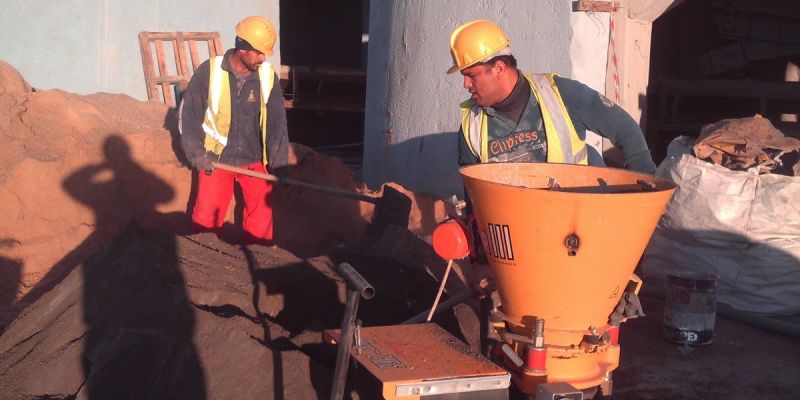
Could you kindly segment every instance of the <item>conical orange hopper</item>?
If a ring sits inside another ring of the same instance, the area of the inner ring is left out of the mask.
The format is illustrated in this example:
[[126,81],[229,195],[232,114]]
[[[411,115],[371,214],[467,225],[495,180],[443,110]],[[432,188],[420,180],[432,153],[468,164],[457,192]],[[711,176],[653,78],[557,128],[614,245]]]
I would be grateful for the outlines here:
[[[566,381],[581,389],[598,384],[617,366],[619,353],[586,355],[586,349],[568,354],[570,348],[578,348],[586,334],[596,333],[601,336],[609,326],[609,317],[631,281],[640,282],[633,272],[675,188],[672,183],[649,175],[611,168],[549,163],[486,163],[460,169],[502,304],[501,312],[508,331],[519,336],[532,337],[532,318],[544,319],[544,341],[551,349],[547,363],[547,382]],[[514,348],[522,356],[526,349],[517,342]]]

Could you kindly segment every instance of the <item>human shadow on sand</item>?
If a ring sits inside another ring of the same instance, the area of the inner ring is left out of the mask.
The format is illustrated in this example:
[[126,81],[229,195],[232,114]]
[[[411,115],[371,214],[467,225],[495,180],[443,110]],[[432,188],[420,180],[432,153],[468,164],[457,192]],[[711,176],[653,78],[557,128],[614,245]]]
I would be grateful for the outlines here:
[[[23,264],[21,260],[10,257],[0,256],[0,334],[1,334],[16,312],[13,306],[16,300],[17,293],[21,284],[21,277]],[[19,241],[12,238],[0,238],[0,249],[9,248],[20,245]]]
[[[172,398],[205,399],[204,374],[192,339],[196,319],[188,301],[183,277],[178,265],[174,233],[144,233],[130,224],[112,246],[96,254],[83,263],[83,313],[86,332],[84,350],[81,358],[85,381],[79,395],[91,399],[159,399]],[[174,193],[170,186],[132,160],[128,144],[120,136],[111,136],[104,143],[105,160],[98,164],[85,166],[68,177],[63,183],[65,189],[73,198],[94,210],[96,230],[62,261],[71,263],[75,254],[88,252],[103,235],[118,234],[107,230],[116,225],[124,207],[131,207],[134,211],[157,214],[155,205],[172,200]],[[179,219],[182,215],[162,216]]]

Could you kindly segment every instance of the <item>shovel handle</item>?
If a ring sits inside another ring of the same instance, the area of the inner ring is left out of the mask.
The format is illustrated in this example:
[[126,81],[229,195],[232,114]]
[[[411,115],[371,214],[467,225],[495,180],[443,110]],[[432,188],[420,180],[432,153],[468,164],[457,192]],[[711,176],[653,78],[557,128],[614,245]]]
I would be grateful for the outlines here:
[[359,193],[309,183],[288,178],[280,177],[267,173],[263,173],[229,165],[217,162],[212,162],[212,166],[219,169],[265,180],[281,184],[285,184],[309,189],[334,195],[371,203],[376,205],[378,198]]
[[212,162],[212,164],[215,168],[227,171],[249,176],[266,180],[277,183],[280,179],[276,176],[268,173],[263,173],[229,165],[217,162]]

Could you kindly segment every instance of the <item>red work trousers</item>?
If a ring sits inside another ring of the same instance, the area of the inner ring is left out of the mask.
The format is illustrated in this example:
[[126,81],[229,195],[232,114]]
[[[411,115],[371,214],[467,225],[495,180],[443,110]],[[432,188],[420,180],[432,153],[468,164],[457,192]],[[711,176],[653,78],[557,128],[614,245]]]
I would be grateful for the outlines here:
[[[273,224],[271,200],[272,183],[265,180],[219,169],[215,169],[209,176],[201,170],[198,174],[198,193],[192,215],[192,219],[195,231],[219,231],[225,220],[234,190],[234,184],[238,182],[242,192],[244,204],[242,242],[251,244],[255,243],[267,245],[271,245],[273,237]],[[241,167],[249,170],[264,173],[266,168],[260,161]]]

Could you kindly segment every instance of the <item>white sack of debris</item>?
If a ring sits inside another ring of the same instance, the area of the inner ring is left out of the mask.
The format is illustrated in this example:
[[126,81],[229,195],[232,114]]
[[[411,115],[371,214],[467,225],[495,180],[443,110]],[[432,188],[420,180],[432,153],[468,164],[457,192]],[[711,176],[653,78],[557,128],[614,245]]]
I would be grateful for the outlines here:
[[670,145],[667,157],[658,168],[656,175],[674,181],[678,187],[643,256],[639,271],[645,279],[661,280],[666,273],[696,271],[718,275],[717,300],[740,310],[770,315],[790,315],[800,313],[800,206],[797,201],[800,197],[800,178],[775,174],[759,174],[754,171],[735,171],[697,159],[690,153],[695,140],[683,136],[675,139]]

